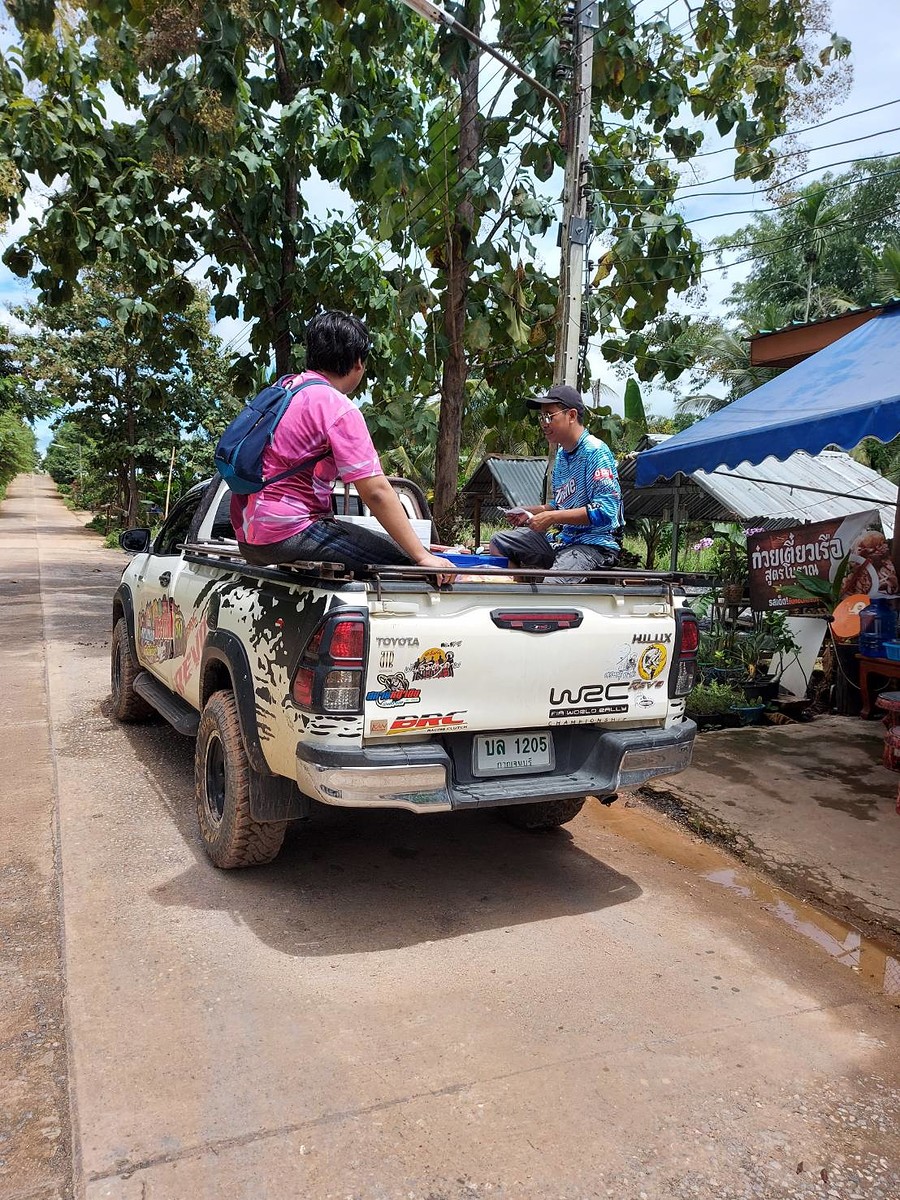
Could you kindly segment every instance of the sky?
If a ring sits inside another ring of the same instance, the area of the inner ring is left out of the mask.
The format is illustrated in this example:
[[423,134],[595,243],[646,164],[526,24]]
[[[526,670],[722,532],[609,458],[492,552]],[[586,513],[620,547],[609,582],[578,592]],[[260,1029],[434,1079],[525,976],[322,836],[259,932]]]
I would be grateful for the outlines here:
[[[900,98],[900,40],[891,33],[896,17],[896,0],[832,0],[832,28],[852,42],[853,83],[848,96],[822,119],[831,122],[802,136],[802,142],[812,149],[808,166],[815,169],[804,182],[810,182],[839,160],[900,152],[900,103],[869,111],[864,111]],[[719,235],[737,230],[753,218],[750,214],[722,216],[740,210],[758,211],[771,206],[762,188],[745,182],[704,182],[725,174],[732,165],[729,153],[705,155],[691,170],[691,187],[684,192],[683,210],[704,244]],[[704,311],[719,315],[729,291],[746,267],[726,271],[716,270],[704,276]],[[13,325],[8,309],[32,297],[27,281],[18,280],[0,263],[0,320]],[[624,384],[603,361],[596,347],[590,353],[592,374],[612,386],[617,398],[601,400],[621,413]],[[338,188],[320,182],[305,194],[320,210],[350,208]],[[247,324],[239,319],[228,318],[217,323],[215,331],[227,346],[238,351],[247,344]],[[646,385],[643,389],[647,409],[664,415],[673,409],[670,392]],[[0,237],[0,251],[22,232],[40,200],[34,198],[26,207],[24,217]],[[559,260],[555,228],[540,247],[547,267],[554,270]],[[638,0],[640,14],[647,16],[662,9],[662,0]],[[683,0],[673,0],[668,18],[673,25],[678,23],[677,9]],[[713,131],[703,148],[715,151],[721,144]],[[38,432],[42,450],[50,436],[44,426]],[[865,138],[843,147],[833,143]],[[551,179],[550,188],[561,186]]]

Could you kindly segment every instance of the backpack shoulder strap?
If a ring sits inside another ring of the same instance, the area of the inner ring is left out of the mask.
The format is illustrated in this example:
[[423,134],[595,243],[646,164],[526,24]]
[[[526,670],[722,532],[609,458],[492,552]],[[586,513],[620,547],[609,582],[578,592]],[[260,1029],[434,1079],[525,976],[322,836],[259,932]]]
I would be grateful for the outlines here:
[[[282,472],[263,480],[263,487],[282,480],[309,468],[313,467],[329,455],[331,447],[326,447],[323,451],[306,459]],[[318,380],[308,380],[289,390],[291,400],[303,390],[319,382]],[[284,386],[283,381],[291,377],[285,376],[276,381],[278,386]]]

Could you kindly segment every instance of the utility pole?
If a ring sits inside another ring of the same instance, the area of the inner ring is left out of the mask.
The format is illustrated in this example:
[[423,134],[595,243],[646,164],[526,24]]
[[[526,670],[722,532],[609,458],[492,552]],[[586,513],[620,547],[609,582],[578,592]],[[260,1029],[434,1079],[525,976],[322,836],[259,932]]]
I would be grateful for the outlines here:
[[559,292],[559,316],[556,343],[553,382],[578,386],[579,351],[582,338],[582,301],[585,252],[592,230],[587,214],[585,179],[589,151],[594,33],[599,27],[597,0],[575,0],[572,21],[573,79],[572,94],[568,110],[560,98],[431,0],[403,0],[404,4],[433,23],[443,25],[481,50],[490,54],[555,105],[560,117],[559,142],[566,150],[563,202],[563,216],[559,237],[561,260]]
[[[582,303],[585,250],[593,230],[587,216],[587,198],[585,182],[589,153],[594,32],[599,28],[597,0],[574,0],[571,22],[573,63],[572,94],[568,110],[560,98],[479,37],[477,33],[463,25],[433,0],[403,0],[404,4],[433,23],[443,25],[481,50],[490,54],[555,105],[560,115],[559,143],[566,151],[563,200],[563,216],[559,237],[561,252],[557,333],[555,351],[553,382],[579,387],[579,363],[582,338]],[[550,450],[544,490],[549,491],[556,449]]]
[[589,152],[594,32],[599,26],[596,0],[576,0],[572,23],[573,47],[573,73],[570,109],[570,130],[564,180],[563,213],[559,239],[561,258],[559,298],[559,317],[553,380],[579,388],[579,354],[582,338],[582,304],[585,252],[593,229],[587,215],[587,197],[585,183]]

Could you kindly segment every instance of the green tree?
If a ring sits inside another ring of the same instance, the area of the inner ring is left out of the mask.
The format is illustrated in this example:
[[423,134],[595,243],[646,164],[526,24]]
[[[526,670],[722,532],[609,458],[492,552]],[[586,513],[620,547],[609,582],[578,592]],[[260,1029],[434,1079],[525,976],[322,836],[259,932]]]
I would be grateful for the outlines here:
[[44,455],[43,462],[44,469],[58,485],[74,488],[79,497],[83,490],[85,477],[90,477],[92,471],[94,444],[92,440],[86,437],[76,423],[61,419],[53,425],[53,435]]
[[892,244],[884,247],[879,255],[868,247],[863,248],[864,259],[872,274],[874,294],[876,302],[886,302],[900,298],[900,244]]
[[[219,341],[209,333],[209,304],[200,292],[183,311],[166,312],[155,289],[139,297],[108,264],[100,263],[83,273],[81,286],[69,299],[55,306],[36,303],[15,311],[35,332],[16,340],[21,372],[31,390],[49,395],[64,412],[67,439],[83,438],[82,471],[89,470],[92,496],[100,503],[112,503],[121,509],[128,524],[138,523],[142,484],[167,472],[173,447],[177,457],[183,440],[196,437],[208,448],[209,466],[215,438],[236,410]],[[145,309],[154,309],[154,318],[144,321]]]
[[849,172],[827,176],[795,193],[791,200],[758,217],[736,233],[717,240],[717,246],[753,256],[748,276],[733,287],[728,304],[741,327],[751,332],[774,328],[772,309],[777,310],[779,324],[834,315],[850,306],[870,304],[883,298],[884,291],[879,262],[888,247],[900,245],[900,157],[858,162]]
[[[459,38],[435,30],[392,0],[285,7],[260,0],[88,0],[76,10],[18,0],[13,9],[21,39],[0,61],[0,165],[13,184],[0,189],[0,214],[15,215],[28,173],[36,174],[52,194],[38,222],[5,256],[11,268],[32,277],[44,302],[67,301],[80,270],[104,251],[127,273],[145,323],[192,302],[183,271],[203,262],[217,316],[240,315],[254,323],[242,381],[273,352],[277,371],[288,369],[304,321],[319,305],[359,311],[377,333],[367,415],[380,442],[407,429],[418,405],[440,395],[434,490],[439,522],[453,503],[469,376],[475,374],[520,417],[527,392],[550,381],[558,299],[554,271],[540,267],[532,238],[548,229],[554,211],[538,194],[562,160],[545,99],[523,84],[500,91],[482,112],[477,58]],[[648,360],[643,332],[700,273],[699,247],[674,205],[679,163],[689,162],[702,146],[701,122],[714,119],[721,134],[734,136],[736,176],[763,180],[772,170],[771,140],[783,132],[791,84],[823,69],[799,47],[806,21],[804,0],[777,0],[770,4],[704,0],[675,28],[657,13],[643,21],[631,0],[606,0],[596,38],[592,152],[587,184],[603,256],[586,317],[609,357],[634,360],[639,378],[649,378],[660,363]],[[540,9],[524,0],[498,0],[499,44],[546,86],[566,92],[571,40],[563,5]],[[344,189],[357,206],[351,218],[313,219],[305,194],[317,176]],[[481,0],[467,0],[460,13],[470,27],[481,28]],[[127,116],[110,122],[104,114],[109,92],[125,103]],[[145,297],[159,288],[159,307]]]
[[5,496],[8,485],[18,474],[34,470],[37,464],[35,437],[33,431],[21,414],[14,409],[0,409],[0,501]]

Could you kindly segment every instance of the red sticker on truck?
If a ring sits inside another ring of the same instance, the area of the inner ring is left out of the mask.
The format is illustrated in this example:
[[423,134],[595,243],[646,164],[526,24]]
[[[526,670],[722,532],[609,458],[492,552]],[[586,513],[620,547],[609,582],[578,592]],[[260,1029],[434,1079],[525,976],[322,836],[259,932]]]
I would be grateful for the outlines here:
[[396,718],[392,723],[387,734],[394,734],[433,729],[446,729],[450,727],[460,728],[466,725],[465,716],[466,710],[460,710],[444,714],[440,713],[419,715]]

